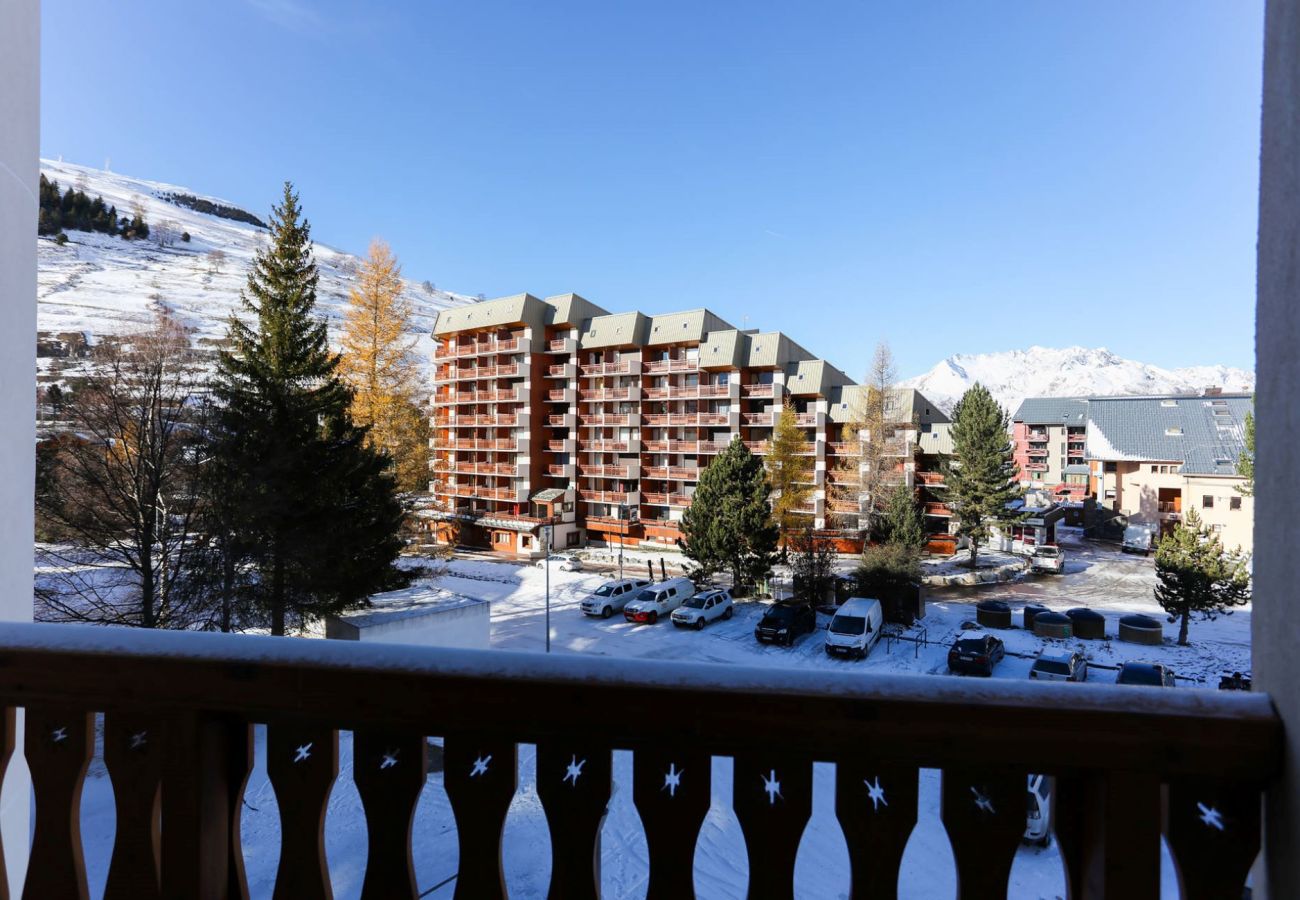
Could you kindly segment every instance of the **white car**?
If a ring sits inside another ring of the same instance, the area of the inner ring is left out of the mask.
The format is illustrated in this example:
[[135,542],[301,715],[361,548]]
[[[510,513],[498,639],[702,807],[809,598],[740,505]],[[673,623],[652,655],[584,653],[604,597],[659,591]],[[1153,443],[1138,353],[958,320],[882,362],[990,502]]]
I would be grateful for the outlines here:
[[705,590],[688,600],[671,614],[671,621],[675,626],[702,629],[706,623],[722,619],[730,619],[733,614],[733,600],[728,590]]
[[837,610],[829,625],[825,643],[826,653],[831,656],[841,655],[847,657],[865,658],[880,639],[883,623],[883,610],[879,599],[853,597],[846,600]]
[[[549,558],[550,564],[555,566],[558,570],[565,571],[579,571],[583,569],[582,561],[576,555],[565,553],[552,553]],[[542,558],[535,564],[540,568],[545,568],[548,562],[548,558]]]
[[607,582],[581,601],[581,609],[584,614],[609,619],[614,612],[623,610],[629,600],[642,588],[651,583],[644,579],[623,579]]
[[1051,778],[1042,774],[1028,774],[1027,779],[1027,819],[1023,840],[1045,848],[1049,845],[1051,826],[1050,820]]
[[1033,572],[1046,572],[1060,574],[1064,571],[1065,557],[1065,551],[1056,545],[1042,545],[1035,548],[1030,558],[1030,564]]

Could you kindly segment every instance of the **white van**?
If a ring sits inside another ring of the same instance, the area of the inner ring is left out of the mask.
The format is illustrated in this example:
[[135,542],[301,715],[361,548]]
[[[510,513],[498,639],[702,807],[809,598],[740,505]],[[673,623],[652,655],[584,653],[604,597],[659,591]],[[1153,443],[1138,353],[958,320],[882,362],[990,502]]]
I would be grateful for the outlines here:
[[695,585],[689,579],[682,577],[675,577],[647,586],[636,593],[623,609],[624,617],[628,622],[653,624],[666,616],[696,594]]
[[865,658],[880,638],[883,621],[883,610],[879,599],[853,597],[846,600],[837,610],[828,628],[825,644],[827,655]]

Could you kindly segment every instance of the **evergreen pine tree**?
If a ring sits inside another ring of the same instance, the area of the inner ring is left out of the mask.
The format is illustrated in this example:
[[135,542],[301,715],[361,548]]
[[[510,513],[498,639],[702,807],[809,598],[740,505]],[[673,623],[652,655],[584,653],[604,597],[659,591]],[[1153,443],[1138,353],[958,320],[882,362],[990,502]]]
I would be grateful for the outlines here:
[[340,375],[353,391],[351,415],[355,423],[368,429],[368,442],[393,459],[395,476],[400,490],[412,492],[427,484],[429,453],[428,430],[422,410],[425,400],[418,363],[414,353],[411,306],[402,296],[404,286],[399,265],[386,244],[377,240],[371,243],[368,255],[356,271],[341,341]]
[[788,400],[784,405],[776,423],[764,460],[772,496],[772,519],[779,531],[781,542],[786,545],[799,527],[800,514],[798,510],[806,503],[812,492],[812,472],[813,458],[809,454],[810,446],[797,422],[796,412]]
[[1253,413],[1247,413],[1244,422],[1244,448],[1239,455],[1236,465],[1236,473],[1246,479],[1244,483],[1235,489],[1240,493],[1247,496],[1253,496],[1254,492],[1255,431],[1255,419]]
[[889,494],[882,517],[881,528],[887,543],[900,544],[919,551],[924,543],[924,530],[922,518],[913,489],[903,484],[895,487]]
[[1249,567],[1240,551],[1226,551],[1216,533],[1204,527],[1195,509],[1188,509],[1183,521],[1170,533],[1161,538],[1154,556],[1158,581],[1154,597],[1168,615],[1170,622],[1179,622],[1178,645],[1188,645],[1189,618],[1195,614],[1210,621],[1221,614],[1231,614],[1232,608],[1250,603],[1251,596]]
[[1008,504],[1023,497],[1024,492],[1017,482],[1018,468],[1013,459],[1012,445],[1008,435],[1008,415],[979,382],[966,391],[954,410],[952,432],[954,461],[947,468],[945,480],[950,504],[959,521],[958,533],[969,539],[971,568],[976,568],[979,543],[988,540],[993,524],[1008,524],[1020,518],[1020,514],[1008,508]]
[[287,182],[281,205],[274,207],[268,245],[257,253],[241,301],[253,320],[251,326],[231,317],[227,349],[220,354],[214,392],[221,406],[214,456],[229,477],[219,489],[237,492],[223,500],[258,572],[255,599],[269,617],[272,634],[283,634],[288,616],[306,617],[337,612],[361,603],[367,595],[393,584],[402,513],[386,458],[365,445],[365,430],[354,425],[348,414],[352,395],[337,375],[338,357],[329,351],[325,322],[315,315],[317,279],[308,223],[300,218],[299,199]]
[[686,540],[685,555],[695,563],[694,575],[704,581],[720,570],[729,572],[733,580],[733,590],[743,596],[771,572],[780,532],[772,520],[769,502],[770,489],[761,458],[751,453],[738,437],[702,471],[690,506],[683,515],[682,530]]

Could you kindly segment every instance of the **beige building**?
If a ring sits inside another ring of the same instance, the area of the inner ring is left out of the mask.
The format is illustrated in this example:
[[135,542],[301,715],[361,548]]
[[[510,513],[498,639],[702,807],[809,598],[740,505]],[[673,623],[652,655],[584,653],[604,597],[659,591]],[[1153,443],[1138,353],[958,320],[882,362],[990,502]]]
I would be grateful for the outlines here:
[[1091,471],[1091,489],[1099,505],[1126,516],[1131,523],[1153,525],[1162,533],[1171,530],[1193,507],[1207,526],[1217,532],[1226,547],[1253,552],[1254,499],[1239,492],[1245,480],[1236,473],[1236,465],[1244,446],[1244,420],[1252,405],[1248,394],[1203,396],[1106,398],[1087,400],[1087,454]]

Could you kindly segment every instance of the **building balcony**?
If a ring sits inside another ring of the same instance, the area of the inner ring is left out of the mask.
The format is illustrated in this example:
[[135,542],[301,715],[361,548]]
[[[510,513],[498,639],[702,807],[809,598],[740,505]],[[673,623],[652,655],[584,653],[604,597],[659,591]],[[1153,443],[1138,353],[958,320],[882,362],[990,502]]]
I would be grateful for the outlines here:
[[599,402],[629,400],[632,391],[628,387],[610,388],[585,389],[580,391],[578,395],[582,402]]
[[638,360],[627,359],[614,362],[583,365],[579,367],[583,377],[591,377],[604,375],[627,374],[634,374],[640,371],[640,364]]
[[648,505],[657,505],[664,506],[668,505],[668,494],[656,492],[641,492],[641,503]]
[[562,428],[571,428],[574,424],[575,416],[571,414],[562,414],[558,415],[547,415],[546,422],[549,427]]
[[546,449],[551,452],[558,453],[574,453],[576,442],[570,439],[563,440],[551,440],[546,443]]
[[730,413],[700,413],[697,418],[699,426],[724,426],[730,423]]
[[1028,441],[1048,441],[1048,433],[1044,430],[1030,430],[1025,434]]
[[610,414],[584,415],[579,417],[580,424],[584,427],[612,427],[629,426],[634,424],[635,415],[623,413],[625,414]]
[[742,385],[741,392],[744,397],[771,397],[774,393],[774,385],[769,383],[766,384],[760,383]]
[[[352,745],[352,770],[370,836],[364,879],[376,896],[415,896],[410,823],[429,774],[425,735],[443,735],[443,786],[458,826],[458,890],[471,897],[500,895],[500,843],[517,783],[517,742],[537,744],[537,791],[550,826],[551,892],[564,897],[593,895],[603,810],[611,803],[613,750],[633,752],[632,783],[618,785],[633,796],[647,838],[653,896],[692,896],[694,844],[712,801],[711,757],[733,756],[732,807],[749,850],[750,883],[789,885],[813,798],[813,762],[835,764],[835,811],[847,845],[852,896],[874,896],[880,883],[896,887],[902,854],[914,825],[921,766],[941,770],[941,812],[962,896],[1002,896],[1024,829],[1024,775],[1058,772],[1052,811],[1069,896],[1158,896],[1162,827],[1181,879],[1209,896],[1239,896],[1260,844],[1261,784],[1282,775],[1282,728],[1268,696],[1242,692],[1170,691],[995,679],[973,692],[964,679],[831,671],[753,670],[737,683],[727,668],[676,662],[519,653],[505,666],[499,651],[409,647],[395,657],[390,646],[354,642],[13,623],[0,638],[0,696],[26,710],[28,759],[35,778],[36,843],[27,888],[32,896],[77,896],[86,877],[75,801],[96,746],[93,714],[104,710],[103,743],[118,813],[111,876],[163,896],[246,896],[237,818],[253,760],[253,723],[265,723],[266,764],[275,789],[284,848],[275,891],[289,897],[330,895],[322,825],[337,780],[340,731]],[[676,535],[676,523],[645,520],[646,532]],[[684,774],[671,793],[662,790],[665,771]],[[563,780],[577,757],[584,763],[572,785]]]
[[924,502],[923,507],[924,515],[936,517],[951,517],[952,513],[947,504],[940,502]]
[[518,422],[518,414],[497,414],[495,415],[460,415],[451,420],[450,424],[454,427],[514,427]]
[[1045,462],[1035,462],[1031,461],[1026,463],[1023,468],[1027,471],[1045,471],[1048,467]]
[[642,478],[653,480],[666,480],[668,477],[668,467],[661,466],[659,467],[644,467],[642,470]]
[[689,506],[691,502],[691,495],[674,493],[668,495],[668,505],[676,507],[680,507],[684,508]]
[[678,481],[694,481],[698,480],[701,470],[699,467],[689,466],[691,467],[668,467],[666,474],[667,479]]
[[646,361],[643,365],[643,371],[648,374],[658,373],[696,371],[700,367],[697,359],[675,358],[677,359]]
[[508,451],[513,452],[518,450],[518,441],[513,438],[489,439],[462,438],[449,441],[442,445],[445,449],[464,450]]
[[741,420],[742,424],[752,427],[772,427],[775,420],[774,412],[770,409],[766,409],[758,412],[746,412],[741,414]]
[[549,464],[546,468],[547,474],[553,477],[566,478],[570,477],[574,468],[573,464]]
[[626,479],[636,477],[633,473],[634,467],[626,465],[583,465],[578,468],[581,475],[588,478],[603,478]]
[[925,471],[915,472],[915,479],[921,484],[927,487],[940,487],[945,486],[945,481],[943,473],[939,472]]
[[547,376],[553,378],[570,378],[576,376],[576,366],[571,363],[567,364],[560,364],[550,365],[547,369]]
[[629,442],[624,441],[597,439],[589,441],[583,442],[583,449],[595,452],[607,452],[622,453],[629,452]]
[[572,353],[576,351],[577,347],[577,340],[571,337],[553,338],[547,342],[547,350],[552,353]]
[[768,447],[768,441],[764,440],[759,441],[744,441],[744,446],[753,453],[759,454],[761,455],[767,453]]
[[697,387],[698,396],[702,398],[727,398],[730,394],[730,384],[702,384]]
[[638,505],[638,493],[634,491],[630,492],[612,491],[583,490],[578,493],[582,501],[617,505]]
[[514,477],[517,473],[517,468],[514,464],[479,462],[456,462],[449,469],[458,474],[472,474]]

